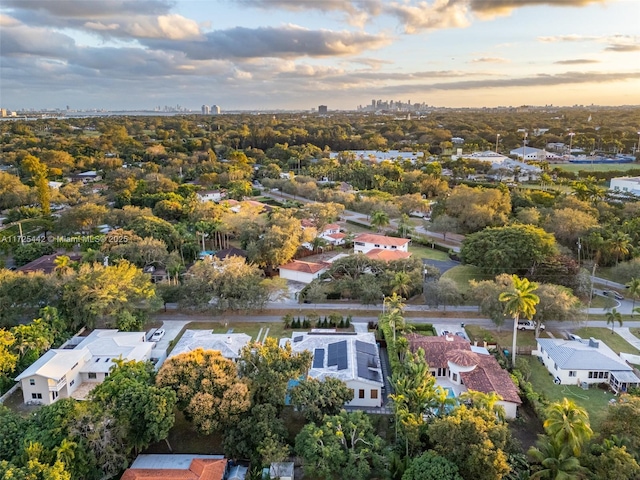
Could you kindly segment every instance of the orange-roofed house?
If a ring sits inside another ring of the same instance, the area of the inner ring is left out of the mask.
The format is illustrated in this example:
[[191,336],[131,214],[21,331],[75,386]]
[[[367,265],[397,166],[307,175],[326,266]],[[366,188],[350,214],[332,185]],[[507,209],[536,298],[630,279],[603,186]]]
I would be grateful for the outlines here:
[[138,456],[130,468],[125,471],[120,480],[223,480],[227,472],[227,460],[221,456],[211,455],[193,455],[152,454]]
[[385,261],[386,262],[403,259],[411,257],[411,254],[412,253],[398,250],[385,250],[380,248],[376,248],[368,251],[365,255],[372,259]]
[[317,263],[294,260],[287,264],[279,267],[280,277],[285,279],[308,284],[328,270],[328,265],[325,263]]
[[408,247],[411,240],[403,238],[391,237],[382,235],[365,233],[362,233],[354,238],[354,253],[363,253],[365,254],[372,250],[377,249],[395,251],[408,252]]

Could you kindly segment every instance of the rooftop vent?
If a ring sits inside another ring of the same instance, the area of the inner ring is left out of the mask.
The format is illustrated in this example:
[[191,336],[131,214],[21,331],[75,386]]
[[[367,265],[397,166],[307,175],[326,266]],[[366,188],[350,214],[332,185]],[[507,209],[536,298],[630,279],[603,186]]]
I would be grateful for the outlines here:
[[589,346],[593,348],[599,348],[599,341],[598,341],[592,337],[590,337],[589,340]]

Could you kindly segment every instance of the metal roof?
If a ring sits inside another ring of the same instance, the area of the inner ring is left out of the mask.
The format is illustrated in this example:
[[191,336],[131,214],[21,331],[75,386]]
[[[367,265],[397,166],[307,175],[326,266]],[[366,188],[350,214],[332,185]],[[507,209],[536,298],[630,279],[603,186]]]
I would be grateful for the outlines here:
[[557,365],[560,369],[583,370],[612,371],[632,371],[631,367],[621,359],[608,347],[601,341],[596,340],[599,346],[595,346],[587,340],[580,341],[559,339],[547,339],[537,338],[538,343]]

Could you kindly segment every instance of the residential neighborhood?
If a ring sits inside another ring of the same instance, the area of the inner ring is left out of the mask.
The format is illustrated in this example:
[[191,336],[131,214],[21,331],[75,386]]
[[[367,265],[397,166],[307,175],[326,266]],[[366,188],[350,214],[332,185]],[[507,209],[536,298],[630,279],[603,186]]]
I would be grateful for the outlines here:
[[[640,309],[640,200],[633,187],[639,163],[620,163],[617,150],[638,154],[630,131],[640,114],[632,107],[625,111],[625,133],[598,139],[581,109],[507,113],[478,111],[474,117],[454,111],[418,119],[375,114],[312,116],[289,114],[45,119],[0,123],[4,149],[0,157],[0,426],[0,470],[3,478],[70,479],[399,479],[640,479]],[[587,150],[591,149],[609,163],[584,166],[569,155],[575,145]],[[608,132],[620,121],[619,111],[592,111]],[[360,130],[330,139],[319,131],[327,126]],[[268,131],[278,132],[278,137],[258,137]]]

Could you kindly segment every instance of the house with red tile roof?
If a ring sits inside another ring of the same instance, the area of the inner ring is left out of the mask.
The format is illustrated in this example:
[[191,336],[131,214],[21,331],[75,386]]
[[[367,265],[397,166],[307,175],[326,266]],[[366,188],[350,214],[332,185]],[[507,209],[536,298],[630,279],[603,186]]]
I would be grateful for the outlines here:
[[387,250],[376,248],[368,251],[365,255],[371,259],[380,260],[387,262],[392,261],[409,258],[412,254],[408,252],[397,250]]
[[210,455],[186,455],[153,454],[149,455],[140,455],[123,475],[120,480],[223,480],[227,472],[227,460],[220,456]]
[[391,237],[382,235],[366,233],[362,233],[354,238],[354,253],[363,253],[365,254],[371,250],[378,249],[396,251],[408,252],[408,247],[411,240],[403,238]]
[[286,264],[279,267],[280,277],[289,280],[305,283],[310,283],[328,270],[329,265],[323,262],[321,263],[307,262],[298,260],[294,260]]
[[472,390],[484,393],[497,393],[503,399],[497,403],[504,407],[507,418],[515,418],[518,406],[522,403],[517,388],[508,372],[500,366],[494,356],[482,347],[471,346],[467,340],[456,335],[430,336],[425,336],[417,334],[408,334],[407,338],[410,350],[414,352],[421,348],[425,353],[425,357],[431,372],[436,378],[436,383],[454,392],[456,396],[468,390]]

